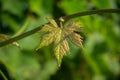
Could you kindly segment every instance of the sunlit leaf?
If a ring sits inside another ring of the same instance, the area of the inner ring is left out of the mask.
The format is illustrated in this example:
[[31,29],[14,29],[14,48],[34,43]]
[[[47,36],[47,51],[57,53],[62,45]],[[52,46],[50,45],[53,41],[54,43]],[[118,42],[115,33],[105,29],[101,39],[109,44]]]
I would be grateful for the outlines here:
[[52,25],[48,24],[45,24],[40,31],[46,32],[50,32],[54,30],[54,26],[53,28]]
[[46,19],[51,23],[49,24],[53,27],[58,27],[58,26],[54,19],[48,18]]
[[62,45],[63,51],[64,52],[65,52],[64,54],[66,55],[66,52],[71,52],[70,51],[70,50],[67,40],[64,40],[61,45]]
[[73,31],[77,31],[77,30],[81,29],[81,26],[78,24],[74,22],[72,22],[64,26],[62,26],[62,22],[64,21],[60,21],[60,26],[58,26],[58,25],[55,21],[55,20],[48,18],[47,18],[49,22],[49,24],[44,25],[42,29],[41,28],[41,32],[45,32],[47,33],[40,38],[42,38],[39,46],[37,49],[37,50],[42,47],[45,46],[47,46],[53,42],[54,44],[54,54],[58,62],[59,67],[60,66],[64,55],[65,55],[70,52],[69,46],[67,41],[66,38],[70,39],[76,46],[81,47],[82,45],[82,37],[78,34]]
[[69,31],[73,31],[80,32],[82,28],[80,24],[76,22],[69,22],[71,23],[67,24],[65,29]]
[[81,36],[75,33],[74,33],[70,35],[69,38],[73,44],[74,44],[79,47],[82,47],[82,43],[83,41]]
[[47,46],[53,42],[54,38],[56,32],[51,32],[43,36],[42,37],[39,47],[35,50],[37,50],[42,47],[45,46]]
[[58,65],[60,66],[62,61],[63,56],[67,54],[66,53],[70,51],[69,48],[69,46],[65,38],[65,40],[61,40],[63,39],[63,35],[64,35],[61,29],[59,31],[55,36],[55,40],[54,41],[55,45],[54,52],[56,57],[58,61]]
[[54,51],[56,57],[58,61],[58,65],[60,66],[62,61],[63,56],[67,54],[65,53],[69,53],[70,51],[68,43],[65,39],[64,41],[63,41],[55,46]]

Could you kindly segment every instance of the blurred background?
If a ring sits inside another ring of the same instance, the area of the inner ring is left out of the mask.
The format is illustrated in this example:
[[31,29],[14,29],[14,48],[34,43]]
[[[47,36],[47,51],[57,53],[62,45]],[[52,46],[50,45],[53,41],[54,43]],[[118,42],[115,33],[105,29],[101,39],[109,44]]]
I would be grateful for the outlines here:
[[[72,20],[77,21],[83,26],[83,31],[79,34],[83,36],[83,45],[86,51],[82,51],[82,50],[71,43],[69,43],[70,47],[70,54],[66,55],[63,59],[63,61],[60,68],[59,69],[53,52],[52,44],[49,46],[41,48],[36,54],[35,50],[38,45],[39,45],[41,33],[37,33],[27,37],[18,41],[16,41],[20,44],[20,48],[12,45],[3,47],[0,48],[0,80],[35,80],[120,80],[120,13],[112,14],[106,13],[108,14],[98,14],[80,17]],[[50,17],[48,18],[58,18],[58,17],[80,12],[91,10],[110,8],[120,8],[120,0],[0,0],[0,33],[8,35],[12,37],[33,29],[47,22],[48,21],[44,18]]]

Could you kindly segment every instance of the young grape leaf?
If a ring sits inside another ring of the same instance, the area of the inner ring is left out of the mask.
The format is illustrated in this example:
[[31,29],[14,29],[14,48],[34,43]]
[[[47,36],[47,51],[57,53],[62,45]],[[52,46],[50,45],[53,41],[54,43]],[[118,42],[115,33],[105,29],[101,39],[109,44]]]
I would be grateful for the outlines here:
[[59,67],[61,65],[62,59],[64,55],[66,55],[67,52],[68,54],[70,50],[69,47],[68,43],[65,39],[64,41],[57,45],[54,50],[55,55],[58,61]]
[[62,25],[61,23],[64,21],[60,21],[60,25],[61,24],[59,27],[58,25],[55,21],[55,20],[48,18],[49,24],[44,25],[41,30],[42,32],[46,32],[46,34],[42,36],[41,42],[40,43],[37,49],[37,50],[42,47],[45,46],[47,46],[53,42],[54,44],[54,54],[58,62],[59,67],[60,66],[62,61],[63,56],[70,52],[69,46],[67,41],[66,38],[70,39],[72,43],[79,47],[82,47],[82,37],[78,34],[73,31],[77,31],[82,28],[81,27],[79,24],[78,24],[74,22],[67,24],[69,25],[63,26]]
[[39,47],[35,50],[37,50],[42,47],[44,46],[48,46],[50,44],[54,41],[54,37],[57,32],[57,29],[56,31],[48,32],[50,33],[46,34],[43,36],[42,37]]
[[72,31],[81,32],[82,27],[81,26],[78,22],[70,22],[69,24],[65,25],[66,27],[65,28],[68,32]]
[[[10,36],[4,34],[0,34],[0,42],[10,39]],[[18,43],[16,42],[12,42],[14,43],[10,43],[15,46],[20,47]]]
[[74,44],[79,47],[82,47],[82,41],[83,41],[81,36],[75,33],[74,33],[70,35],[69,38],[73,44]]
[[62,30],[61,28],[59,31],[55,36],[54,42],[55,48],[54,49],[54,53],[58,61],[58,65],[60,66],[62,61],[63,56],[66,55],[67,51],[69,54],[70,51],[68,43],[66,39],[63,39],[64,37],[63,38],[64,34]]

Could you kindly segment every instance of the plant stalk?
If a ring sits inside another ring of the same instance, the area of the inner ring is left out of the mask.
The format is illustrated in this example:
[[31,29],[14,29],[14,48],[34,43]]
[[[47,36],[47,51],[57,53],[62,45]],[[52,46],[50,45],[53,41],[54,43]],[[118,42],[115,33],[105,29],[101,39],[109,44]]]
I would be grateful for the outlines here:
[[[94,14],[107,13],[119,13],[120,11],[120,9],[103,9],[99,10],[94,10],[82,12],[77,13],[70,15],[61,17],[57,19],[56,20],[56,21],[60,19],[61,18],[65,20],[66,21],[70,20],[70,19],[82,16],[90,15]],[[34,29],[19,35],[8,40],[1,42],[0,43],[0,47],[2,47],[13,42],[21,39],[31,35],[39,31],[41,30],[39,29],[41,29],[43,25],[42,26],[38,26],[38,27]],[[47,22],[46,24],[48,24]]]

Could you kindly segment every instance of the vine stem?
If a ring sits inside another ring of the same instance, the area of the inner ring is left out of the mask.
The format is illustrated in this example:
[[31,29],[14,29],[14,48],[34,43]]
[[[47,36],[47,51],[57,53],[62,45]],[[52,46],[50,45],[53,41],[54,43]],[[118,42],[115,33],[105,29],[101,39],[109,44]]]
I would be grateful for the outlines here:
[[[107,13],[116,13],[120,12],[120,9],[103,9],[99,10],[94,10],[82,12],[77,13],[70,15],[61,17],[56,20],[59,20],[61,18],[65,20],[66,21],[70,20],[70,19],[82,16],[90,15],[94,14]],[[34,29],[24,33],[15,37],[14,37],[2,42],[0,42],[0,47],[2,47],[13,42],[21,39],[31,35],[39,31],[41,30],[39,29],[43,28],[41,27],[45,25],[43,25],[39,26],[38,27]],[[47,23],[46,22],[46,24],[47,24]]]
[[108,13],[116,13],[120,12],[120,9],[103,9],[99,10],[94,10],[88,11],[77,13],[70,15],[61,17],[66,21],[69,20],[69,19],[78,17],[83,16],[95,14]]

